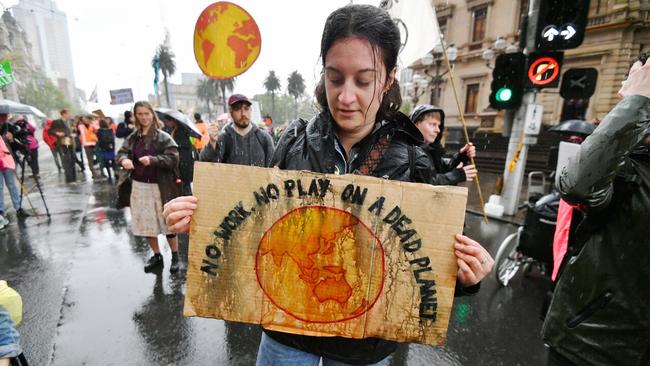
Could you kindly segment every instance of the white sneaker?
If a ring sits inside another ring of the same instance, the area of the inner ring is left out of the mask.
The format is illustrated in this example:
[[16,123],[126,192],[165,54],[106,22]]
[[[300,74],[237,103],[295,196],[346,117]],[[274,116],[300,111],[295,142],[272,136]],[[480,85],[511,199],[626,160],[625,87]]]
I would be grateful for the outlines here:
[[6,227],[10,222],[4,216],[0,215],[0,229],[2,229]]

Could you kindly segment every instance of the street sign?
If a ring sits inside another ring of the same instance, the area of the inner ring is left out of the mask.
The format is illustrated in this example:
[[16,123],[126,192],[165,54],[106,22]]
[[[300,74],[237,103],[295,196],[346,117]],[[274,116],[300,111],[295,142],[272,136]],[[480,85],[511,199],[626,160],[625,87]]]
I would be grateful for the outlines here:
[[527,87],[536,89],[556,87],[559,83],[560,79],[560,74],[563,57],[563,53],[559,52],[537,52],[535,53],[531,53],[528,58],[527,75]]
[[525,120],[524,131],[526,135],[538,135],[541,129],[543,112],[543,106],[538,104],[528,104],[526,111]]
[[584,38],[589,8],[589,0],[574,0],[570,1],[562,0],[540,0],[537,15],[537,24],[535,38],[535,45],[537,50],[559,50],[576,48],[583,42]]
[[8,60],[4,60],[0,65],[0,88],[4,87],[14,82],[14,78],[11,66]]
[[131,88],[124,88],[126,89],[111,90],[109,91],[111,100],[110,104],[114,105],[130,103],[134,102],[132,90]]
[[560,91],[561,96],[566,99],[585,99],[589,98],[594,94],[598,76],[598,71],[594,68],[574,68],[566,71],[563,76]]

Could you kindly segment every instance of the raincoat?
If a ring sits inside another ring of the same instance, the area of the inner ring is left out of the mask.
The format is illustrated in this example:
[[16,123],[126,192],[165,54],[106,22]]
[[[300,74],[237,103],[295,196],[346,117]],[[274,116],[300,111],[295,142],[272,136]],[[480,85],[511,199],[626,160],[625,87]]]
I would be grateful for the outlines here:
[[650,245],[650,149],[641,142],[650,131],[650,99],[640,96],[629,96],[622,100],[605,118],[593,134],[582,143],[579,153],[558,176],[556,184],[564,200],[581,208],[586,216],[575,232],[576,250],[571,252],[556,287],[542,331],[545,342],[555,351],[577,365],[650,365]]

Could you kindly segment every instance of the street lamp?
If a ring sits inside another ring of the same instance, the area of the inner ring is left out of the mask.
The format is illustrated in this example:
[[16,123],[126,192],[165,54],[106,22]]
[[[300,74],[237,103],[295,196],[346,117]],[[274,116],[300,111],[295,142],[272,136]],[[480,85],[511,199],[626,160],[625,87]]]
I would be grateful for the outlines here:
[[[441,73],[441,67],[444,60],[443,53],[443,45],[438,43],[433,50],[422,57],[420,61],[424,67],[424,73],[430,80],[429,84],[431,85],[430,104],[435,105],[439,105],[440,94],[439,96],[440,85],[445,81],[443,77],[447,74],[449,70],[445,70]],[[454,63],[456,61],[458,54],[458,50],[452,43],[447,49],[447,57],[450,63]],[[435,64],[435,73],[430,75],[430,67]]]
[[494,43],[493,47],[485,49],[482,54],[482,59],[486,61],[486,65],[489,69],[493,69],[495,67],[490,63],[497,55],[504,53],[514,53],[519,51],[519,49],[516,45],[512,44],[508,44],[505,38],[499,36]]
[[407,86],[409,90],[412,94],[412,100],[414,107],[418,103],[419,99],[426,91],[427,85],[428,87],[429,81],[425,78],[421,77],[419,74],[415,74],[413,77],[411,82]]

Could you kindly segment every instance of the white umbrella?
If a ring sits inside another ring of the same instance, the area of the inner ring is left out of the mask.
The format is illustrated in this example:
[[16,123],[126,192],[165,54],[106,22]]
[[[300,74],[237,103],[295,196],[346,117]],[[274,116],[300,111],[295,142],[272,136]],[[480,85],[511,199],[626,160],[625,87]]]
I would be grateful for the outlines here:
[[196,126],[194,122],[189,119],[186,115],[176,110],[165,108],[158,108],[155,110],[161,120],[165,116],[177,121],[183,126],[188,129],[190,133],[193,137],[200,138],[203,136]]
[[35,114],[30,108],[30,106],[9,100],[5,99],[0,101],[0,113],[5,114]]
[[31,106],[27,106],[32,110],[32,114],[37,117],[40,118],[46,118],[46,115],[41,111],[35,107]]

